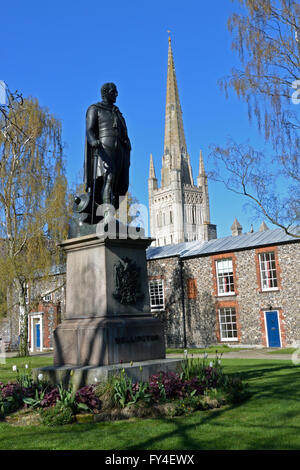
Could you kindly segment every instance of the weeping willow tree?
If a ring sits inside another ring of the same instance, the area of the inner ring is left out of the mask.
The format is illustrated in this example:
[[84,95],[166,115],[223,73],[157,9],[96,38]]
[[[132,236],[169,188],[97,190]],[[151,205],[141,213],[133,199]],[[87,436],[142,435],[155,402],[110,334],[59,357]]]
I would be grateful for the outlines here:
[[60,253],[56,243],[66,237],[67,225],[66,198],[67,188],[62,150],[61,131],[61,123],[47,109],[40,106],[37,99],[32,98],[24,99],[19,95],[8,92],[8,105],[0,107],[0,228],[1,246],[0,269],[0,291],[8,290],[7,305],[3,304],[8,311],[16,305],[20,311],[20,355],[28,355],[28,315],[32,307],[30,288],[37,279],[47,276],[53,263],[59,263]]
[[[220,86],[228,95],[231,90],[248,105],[248,116],[250,121],[254,120],[272,150],[262,156],[260,152],[249,145],[239,145],[231,140],[227,147],[213,146],[213,154],[217,160],[223,164],[223,170],[229,174],[227,179],[223,178],[228,187],[250,198],[263,214],[273,223],[285,229],[287,233],[294,235],[291,226],[300,222],[300,210],[299,206],[300,196],[299,186],[300,180],[300,123],[299,119],[300,103],[300,4],[292,0],[236,0],[240,11],[231,15],[228,21],[228,27],[232,37],[232,47],[239,57],[241,67],[231,70],[231,74],[220,80]],[[219,172],[216,179],[223,180]]]
[[255,118],[259,129],[263,130],[267,140],[272,139],[273,145],[281,147],[294,142],[295,136],[299,145],[299,134],[296,132],[300,130],[299,111],[297,106],[293,105],[293,96],[297,104],[298,89],[300,93],[300,38],[300,3],[292,0],[236,0],[242,7],[242,12],[231,15],[228,21],[228,28],[232,35],[232,48],[238,55],[241,65],[241,69],[232,69],[231,75],[220,80],[220,84],[228,94],[229,89],[233,89],[238,97],[246,101],[248,106],[249,119]]

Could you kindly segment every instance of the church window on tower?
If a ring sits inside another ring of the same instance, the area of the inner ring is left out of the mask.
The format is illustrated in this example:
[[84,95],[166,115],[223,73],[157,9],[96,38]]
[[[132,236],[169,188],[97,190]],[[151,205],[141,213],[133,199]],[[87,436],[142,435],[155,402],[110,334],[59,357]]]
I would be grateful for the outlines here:
[[162,226],[162,214],[160,211],[157,216],[157,226],[160,227]]
[[192,224],[196,224],[196,207],[194,204],[192,207]]
[[170,210],[170,224],[173,224],[173,217],[172,210]]

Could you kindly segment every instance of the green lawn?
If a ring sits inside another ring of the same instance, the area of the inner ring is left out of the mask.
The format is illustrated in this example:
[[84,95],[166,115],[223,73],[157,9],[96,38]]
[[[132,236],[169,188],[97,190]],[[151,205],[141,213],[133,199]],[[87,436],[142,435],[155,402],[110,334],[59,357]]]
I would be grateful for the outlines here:
[[247,401],[239,405],[229,406],[214,410],[197,412],[189,416],[164,419],[133,420],[113,422],[77,424],[51,428],[41,426],[15,427],[5,423],[0,423],[0,449],[58,449],[62,450],[75,449],[136,450],[189,450],[204,449],[208,450],[223,449],[237,449],[258,450],[275,449],[298,450],[300,446],[300,368],[295,366],[291,362],[278,360],[222,359],[226,372],[241,374],[244,380],[248,382],[253,396]]
[[[222,353],[236,352],[247,348],[240,348],[231,348],[231,347],[224,345],[217,345],[215,346],[211,346],[207,348],[188,348],[187,351],[189,356],[192,354],[204,354],[205,352],[209,354],[214,354],[217,352],[218,354]],[[182,348],[167,348],[166,351],[167,354],[182,354],[184,353],[184,349]]]
[[16,373],[12,369],[13,365],[17,366],[18,370],[23,371],[25,370],[25,364],[27,364],[30,369],[38,367],[48,366],[53,364],[53,356],[29,356],[31,357],[21,358],[17,357],[11,358],[6,358],[6,363],[4,364],[0,363],[0,382],[6,383],[9,381],[14,381],[16,378]]
[[292,354],[298,349],[294,348],[277,348],[274,350],[267,350],[268,354]]
[[[207,348],[193,348],[187,349],[189,357],[192,354],[204,354],[205,352],[209,354],[215,354],[216,352],[219,354],[224,354],[232,352],[236,352],[245,350],[249,351],[249,348],[237,347],[233,348],[226,345],[217,345],[215,346],[211,346]],[[294,348],[277,348],[273,349],[267,348],[262,349],[253,349],[254,353],[257,351],[261,353],[274,354],[291,354],[298,349]],[[167,354],[184,354],[184,348],[169,348],[165,350]]]

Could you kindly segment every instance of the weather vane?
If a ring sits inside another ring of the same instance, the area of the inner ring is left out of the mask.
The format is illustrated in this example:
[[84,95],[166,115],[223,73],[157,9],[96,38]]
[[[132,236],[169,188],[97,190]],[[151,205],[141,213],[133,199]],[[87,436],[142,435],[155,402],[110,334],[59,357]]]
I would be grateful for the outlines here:
[[168,35],[169,33],[169,39],[168,37],[169,41],[171,41],[171,39],[170,35],[171,31],[169,30],[167,30]]

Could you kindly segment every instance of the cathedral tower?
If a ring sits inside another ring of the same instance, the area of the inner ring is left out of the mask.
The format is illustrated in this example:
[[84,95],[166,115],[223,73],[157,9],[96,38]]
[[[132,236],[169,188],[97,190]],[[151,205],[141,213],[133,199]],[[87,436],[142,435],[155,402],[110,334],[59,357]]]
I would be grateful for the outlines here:
[[197,179],[197,186],[194,185],[192,170],[186,144],[182,116],[170,36],[169,39],[167,85],[165,119],[164,153],[162,158],[161,185],[159,189],[154,166],[152,154],[150,156],[150,167],[148,183],[150,219],[150,227],[151,237],[156,239],[153,245],[160,246],[194,240],[200,240],[204,241],[216,238],[216,226],[210,223],[210,217],[207,178],[204,168],[202,153],[200,151],[199,166],[199,173]]

